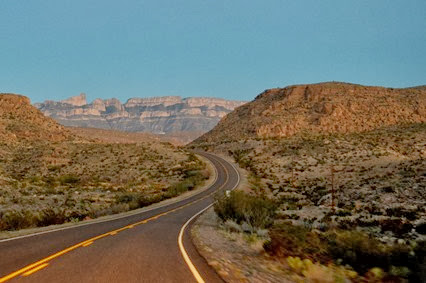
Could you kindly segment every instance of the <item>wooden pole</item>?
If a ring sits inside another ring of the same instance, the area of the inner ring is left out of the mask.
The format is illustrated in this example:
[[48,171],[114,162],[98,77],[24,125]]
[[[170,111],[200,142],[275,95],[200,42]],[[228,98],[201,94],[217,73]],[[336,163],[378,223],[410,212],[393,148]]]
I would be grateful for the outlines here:
[[335,195],[334,178],[334,167],[335,166],[331,165],[331,181],[332,193],[331,191],[332,195],[331,204],[333,214],[335,211]]

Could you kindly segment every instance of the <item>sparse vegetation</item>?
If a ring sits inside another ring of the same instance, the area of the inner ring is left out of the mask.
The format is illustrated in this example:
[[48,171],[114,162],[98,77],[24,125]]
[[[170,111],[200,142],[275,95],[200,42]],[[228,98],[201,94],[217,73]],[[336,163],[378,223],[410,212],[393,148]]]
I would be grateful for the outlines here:
[[222,221],[232,220],[239,224],[245,223],[254,228],[266,228],[272,225],[276,209],[276,206],[274,202],[268,198],[249,195],[241,191],[233,191],[228,194],[216,196],[216,201],[214,205],[214,210]]
[[208,173],[205,169],[205,164],[192,154],[168,144],[153,145],[148,143],[144,144],[59,143],[55,144],[35,144],[30,147],[25,146],[11,147],[8,157],[0,162],[2,175],[0,180],[2,193],[0,199],[0,230],[15,230],[24,228],[42,226],[86,219],[127,211],[149,205],[194,189],[208,177]]
[[[426,214],[425,136],[426,130],[424,123],[386,127],[368,132],[344,134],[316,135],[306,133],[283,139],[247,139],[244,143],[236,142],[226,142],[206,145],[215,151],[229,154],[240,166],[248,171],[249,190],[256,194],[266,196],[277,203],[276,216],[269,230],[269,237],[266,241],[265,250],[274,258],[285,260],[289,257],[311,260],[323,274],[335,274],[336,270],[327,268],[329,262],[334,262],[334,266],[350,266],[358,275],[356,280],[402,280],[419,281],[425,273],[424,226]],[[227,230],[240,233],[245,231],[234,217],[232,222],[227,222],[222,226]],[[221,210],[215,210],[224,221]]]
[[415,281],[421,280],[425,262],[426,250],[425,241],[413,242],[409,245],[402,243],[398,243],[386,244],[381,242],[364,232],[353,230],[329,230],[325,232],[316,231],[305,227],[292,225],[287,223],[273,225],[269,232],[270,240],[265,243],[265,250],[272,255],[283,258],[291,257],[308,258],[319,262],[325,264],[333,260],[343,265],[348,265],[364,277],[368,277],[372,269],[379,268],[383,271],[383,276],[385,276],[390,280],[394,277],[401,277]]
[[1,104],[0,115],[0,230],[12,230],[78,221],[126,211],[148,205],[193,189],[209,176],[204,163],[191,153],[166,142],[159,142],[153,138],[145,135],[134,135],[110,132],[106,140],[90,138],[90,129],[82,131],[86,137],[78,136],[78,129],[73,129],[73,133],[45,116],[29,104],[29,100],[24,97],[13,95],[0,95]]

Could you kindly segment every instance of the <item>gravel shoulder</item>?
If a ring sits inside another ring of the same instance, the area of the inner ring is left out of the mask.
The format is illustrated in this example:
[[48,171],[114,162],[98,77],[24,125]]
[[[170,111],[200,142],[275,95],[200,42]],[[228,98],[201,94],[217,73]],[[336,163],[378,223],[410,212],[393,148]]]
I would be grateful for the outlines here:
[[212,207],[198,218],[192,227],[191,234],[193,242],[201,255],[205,258],[208,263],[222,278],[225,282],[291,282],[291,275],[285,263],[273,260],[264,252],[262,247],[264,239],[248,236],[241,233],[226,231],[220,224]]

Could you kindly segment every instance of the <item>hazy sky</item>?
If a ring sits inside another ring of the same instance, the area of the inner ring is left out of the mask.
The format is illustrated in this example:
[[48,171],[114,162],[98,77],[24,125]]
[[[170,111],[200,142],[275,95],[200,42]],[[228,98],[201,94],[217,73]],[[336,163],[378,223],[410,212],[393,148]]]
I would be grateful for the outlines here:
[[29,96],[33,102],[49,99],[59,99],[85,92],[89,99],[116,97],[123,101],[130,97],[142,97],[166,95],[205,96],[250,100],[265,89],[301,83],[310,83],[335,80],[371,85],[402,87],[426,84],[426,0],[314,0],[310,1],[296,0],[281,1],[263,0],[229,0],[135,1],[47,0],[33,1],[0,0],[0,92],[14,92]]

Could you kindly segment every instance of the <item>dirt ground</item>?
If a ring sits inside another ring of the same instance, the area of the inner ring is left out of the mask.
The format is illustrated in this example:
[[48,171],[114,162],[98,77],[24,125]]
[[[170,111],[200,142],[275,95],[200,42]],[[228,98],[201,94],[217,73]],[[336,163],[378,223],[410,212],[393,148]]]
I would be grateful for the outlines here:
[[230,232],[221,227],[212,207],[207,212],[201,215],[195,222],[191,231],[193,241],[200,253],[222,278],[225,282],[292,282],[290,279],[290,272],[286,263],[273,260],[264,252],[262,245],[266,239],[258,236],[248,236],[241,233]]

